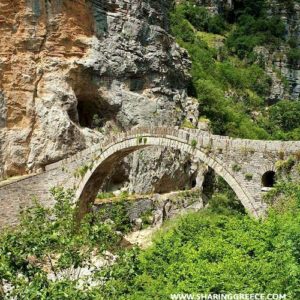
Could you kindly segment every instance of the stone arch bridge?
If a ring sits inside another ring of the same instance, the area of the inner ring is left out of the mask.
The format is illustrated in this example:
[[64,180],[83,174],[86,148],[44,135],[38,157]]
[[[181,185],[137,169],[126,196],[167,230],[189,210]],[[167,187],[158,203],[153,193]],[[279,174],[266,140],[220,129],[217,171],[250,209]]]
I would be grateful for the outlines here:
[[73,156],[47,166],[43,172],[26,176],[9,182],[0,182],[0,227],[17,224],[20,210],[29,205],[35,196],[45,205],[52,205],[54,200],[50,196],[49,191],[52,186],[60,186],[75,189],[80,215],[84,214],[88,209],[89,205],[96,197],[99,188],[116,163],[129,154],[137,150],[153,146],[169,147],[187,152],[210,167],[229,184],[249,213],[256,217],[262,216],[267,206],[262,202],[262,187],[272,185],[276,161],[300,151],[300,142],[264,141],[237,139],[215,135],[199,130],[159,127],[146,128],[139,127],[126,132],[112,135],[102,142]]

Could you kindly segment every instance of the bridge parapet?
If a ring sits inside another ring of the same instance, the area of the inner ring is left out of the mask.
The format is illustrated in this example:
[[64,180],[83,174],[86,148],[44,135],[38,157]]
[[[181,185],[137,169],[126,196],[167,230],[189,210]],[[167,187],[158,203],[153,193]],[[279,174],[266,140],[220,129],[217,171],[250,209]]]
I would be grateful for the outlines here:
[[[275,164],[277,160],[282,159],[282,154],[286,157],[291,154],[300,154],[300,142],[262,141],[238,139],[215,135],[194,129],[182,129],[178,127],[171,128],[167,127],[136,127],[127,132],[117,133],[107,137],[100,143],[58,162],[45,166],[45,172],[0,187],[0,227],[6,223],[6,218],[12,218],[12,223],[16,222],[19,210],[30,203],[30,199],[35,195],[47,205],[53,203],[44,195],[48,195],[49,189],[56,185],[61,185],[67,188],[73,188],[84,191],[86,185],[90,183],[91,178],[96,178],[99,174],[103,177],[109,170],[114,162],[137,150],[152,146],[171,147],[188,153],[193,157],[215,170],[217,174],[224,178],[236,193],[246,208],[257,217],[264,210],[265,206],[262,202],[262,177],[266,172],[275,171]],[[76,170],[82,166],[90,166],[83,178],[74,177]],[[97,180],[95,185],[99,187]]]
[[100,143],[58,162],[46,166],[46,171],[65,165],[75,160],[81,159],[97,152],[102,151],[115,143],[130,139],[135,136],[137,139],[140,135],[146,137],[156,136],[163,137],[167,136],[175,138],[182,141],[182,142],[189,143],[194,139],[197,143],[198,147],[205,148],[209,148],[210,150],[237,151],[245,151],[261,153],[275,152],[276,153],[284,153],[288,155],[293,153],[300,152],[300,141],[270,141],[254,140],[225,137],[227,136],[214,135],[205,131],[201,131],[196,129],[181,129],[177,127],[172,128],[168,127],[136,127],[129,131],[110,135]]

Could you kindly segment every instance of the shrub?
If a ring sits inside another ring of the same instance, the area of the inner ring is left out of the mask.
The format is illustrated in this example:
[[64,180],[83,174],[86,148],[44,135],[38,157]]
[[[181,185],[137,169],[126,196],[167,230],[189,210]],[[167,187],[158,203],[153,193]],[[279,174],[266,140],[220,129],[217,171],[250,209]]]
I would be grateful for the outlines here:
[[193,26],[196,30],[209,32],[217,34],[223,33],[226,30],[227,26],[223,18],[219,16],[212,15],[208,12],[206,8],[202,7],[191,1],[192,2],[187,2],[183,4],[179,4],[177,7],[177,13],[184,19],[188,20]]
[[300,102],[296,101],[294,101],[282,100],[270,108],[269,113],[270,122],[274,125],[273,126],[281,129],[286,132],[291,131],[300,127]]
[[124,198],[120,197],[122,198],[113,202],[108,205],[104,208],[99,211],[99,212],[102,216],[102,223],[105,219],[109,219],[113,221],[115,229],[123,233],[128,233],[132,227],[128,212],[128,204],[125,197]]
[[232,170],[235,172],[239,172],[241,170],[241,166],[237,164],[235,164],[232,166]]
[[142,219],[143,229],[147,228],[148,226],[152,225],[153,213],[151,209],[149,209],[145,211],[141,214],[140,218]]
[[239,17],[236,29],[231,33],[227,40],[227,45],[232,52],[237,54],[241,58],[250,57],[255,46],[262,45],[277,47],[284,39],[286,29],[284,24],[282,20],[278,17],[274,16],[268,16],[265,10],[261,10],[260,16],[253,12],[249,13],[250,11],[249,9],[245,9]]
[[197,140],[193,139],[191,142],[192,149],[193,147],[195,149],[197,145]]
[[74,171],[74,175],[75,177],[79,177],[83,178],[84,176],[90,168],[89,165],[84,165],[76,169],[75,173]]
[[253,174],[247,173],[246,175],[245,173],[245,178],[247,181],[251,181],[253,178]]
[[[91,299],[86,297],[88,284],[84,279],[80,281],[77,277],[73,278],[67,275],[87,265],[92,252],[102,253],[104,251],[118,246],[120,242],[120,236],[115,233],[114,225],[104,224],[99,220],[103,217],[96,212],[86,215],[79,227],[73,219],[76,209],[73,204],[74,193],[70,190],[66,191],[60,188],[56,188],[51,191],[56,201],[54,208],[46,208],[37,202],[22,213],[20,225],[12,229],[8,229],[0,234],[0,286],[4,279],[14,287],[7,295],[5,299]],[[50,270],[55,279],[54,281],[47,276]]]
[[291,156],[286,160],[281,160],[277,161],[275,166],[276,166],[277,171],[282,172],[290,172],[293,167],[296,163],[295,158]]
[[[117,264],[100,275],[108,279],[103,288],[105,298],[109,300],[113,296],[117,299],[164,299],[175,293],[199,293],[199,288],[206,293],[213,291],[217,293],[286,293],[288,299],[299,299],[300,295],[299,291],[300,233],[300,198],[299,185],[289,184],[284,184],[284,188],[280,187],[281,195],[284,199],[283,203],[288,203],[279,214],[270,211],[268,218],[259,221],[239,214],[217,214],[209,210],[187,215],[169,223],[166,230],[157,235],[154,245],[144,252],[140,252],[135,249],[120,256]],[[217,201],[226,202],[224,197],[218,196]]]
[[231,195],[227,193],[215,193],[209,201],[209,210],[215,213],[220,214],[228,215],[232,214],[243,213],[245,212],[240,202],[236,197],[231,197]]
[[177,18],[179,17],[174,15],[172,19],[172,30],[173,34],[177,36],[181,41],[190,43],[194,42],[195,39],[194,30],[190,23],[187,20],[179,18]]
[[195,128],[195,127],[190,120],[186,119],[185,119],[182,124],[181,127],[182,128],[196,129]]
[[115,197],[115,194],[111,192],[102,192],[97,194],[97,199],[104,199],[111,198]]
[[300,62],[300,49],[296,48],[292,48],[288,53],[288,60],[291,65],[297,66]]

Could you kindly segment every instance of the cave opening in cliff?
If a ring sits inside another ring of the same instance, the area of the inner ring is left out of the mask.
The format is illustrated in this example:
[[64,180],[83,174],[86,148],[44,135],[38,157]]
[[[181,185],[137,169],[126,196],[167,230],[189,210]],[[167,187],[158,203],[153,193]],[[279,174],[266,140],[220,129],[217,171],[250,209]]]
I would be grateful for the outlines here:
[[100,116],[99,117],[100,112],[100,108],[98,103],[99,102],[94,99],[87,99],[84,97],[77,97],[78,105],[77,104],[78,117],[79,125],[82,127],[87,127],[93,129],[98,128],[96,127],[101,127],[102,120]]
[[71,120],[78,125],[82,127],[99,130],[105,126],[108,121],[115,121],[119,109],[116,105],[111,105],[108,101],[101,96],[101,91],[100,84],[102,81],[92,71],[88,69],[89,70],[77,70],[72,74],[71,85],[75,94],[77,101],[77,106],[69,109],[68,113]]
[[117,109],[113,106],[109,105],[106,101],[98,97],[92,97],[86,98],[86,96],[79,95],[77,98],[78,103],[77,108],[79,125],[82,127],[87,127],[91,129],[99,129],[105,126],[106,122],[111,120],[115,120],[115,117],[117,113]]

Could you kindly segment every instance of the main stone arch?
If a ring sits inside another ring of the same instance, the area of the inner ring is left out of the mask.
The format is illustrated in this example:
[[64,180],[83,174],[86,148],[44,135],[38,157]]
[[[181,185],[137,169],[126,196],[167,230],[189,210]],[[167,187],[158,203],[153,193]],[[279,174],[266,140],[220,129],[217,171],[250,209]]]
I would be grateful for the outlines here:
[[226,137],[216,135],[197,129],[183,129],[176,127],[154,127],[136,127],[126,132],[113,133],[109,136],[106,136],[102,142],[69,157],[45,166],[37,173],[29,174],[20,178],[15,178],[0,182],[0,228],[18,224],[20,212],[25,208],[32,205],[32,199],[37,198],[44,206],[52,206],[56,203],[49,190],[55,186],[59,186],[76,190],[76,200],[78,204],[78,216],[81,217],[89,209],[89,204],[93,202],[98,188],[113,167],[115,163],[130,153],[147,147],[158,146],[173,148],[190,153],[195,158],[205,163],[227,182],[234,191],[248,212],[255,217],[264,216],[267,206],[263,200],[263,194],[269,190],[263,187],[262,180],[265,173],[269,171],[276,171],[276,161],[299,156],[300,146],[300,141],[261,141]]
[[90,205],[94,200],[101,185],[116,163],[132,152],[149,147],[157,146],[168,147],[181,150],[188,153],[200,161],[204,162],[226,181],[233,190],[247,211],[255,217],[259,217],[263,214],[261,207],[248,191],[238,181],[231,173],[223,161],[216,157],[204,151],[201,147],[197,145],[198,141],[189,137],[189,134],[183,138],[175,135],[163,134],[139,133],[141,134],[126,135],[119,138],[115,137],[108,145],[98,150],[91,161],[88,170],[80,182],[77,189],[75,198],[78,205],[78,218],[80,219],[88,212]]

